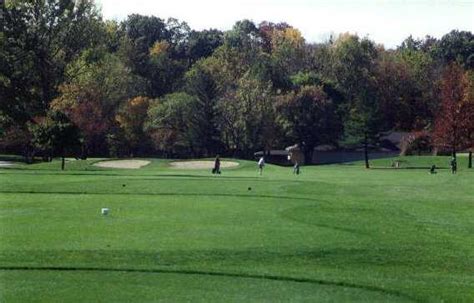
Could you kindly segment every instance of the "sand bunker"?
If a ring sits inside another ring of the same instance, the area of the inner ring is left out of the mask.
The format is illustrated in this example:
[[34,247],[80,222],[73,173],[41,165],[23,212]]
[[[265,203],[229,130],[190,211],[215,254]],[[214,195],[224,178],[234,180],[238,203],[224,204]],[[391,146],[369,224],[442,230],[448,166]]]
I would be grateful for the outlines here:
[[14,165],[14,163],[7,161],[0,161],[0,167],[6,167]]
[[115,160],[113,161],[102,161],[94,164],[94,166],[102,167],[107,168],[113,168],[132,169],[138,169],[149,164],[150,162],[151,161],[141,160]]
[[[212,169],[214,166],[214,161],[178,161],[176,162],[171,162],[170,165],[171,166],[175,168],[182,169]],[[236,162],[226,161],[221,161],[221,168],[226,168],[235,167],[239,165],[240,164]]]

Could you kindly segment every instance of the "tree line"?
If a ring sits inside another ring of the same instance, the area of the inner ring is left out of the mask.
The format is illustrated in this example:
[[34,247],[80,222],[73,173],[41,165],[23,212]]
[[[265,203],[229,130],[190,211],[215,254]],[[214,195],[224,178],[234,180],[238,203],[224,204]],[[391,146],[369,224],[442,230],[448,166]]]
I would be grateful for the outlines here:
[[0,144],[3,151],[21,153],[30,159],[36,154],[48,158],[56,155],[99,156],[133,156],[156,155],[166,157],[194,157],[221,154],[250,158],[255,151],[279,148],[298,143],[309,160],[315,147],[322,144],[330,144],[342,148],[362,148],[367,151],[380,145],[380,135],[388,131],[409,132],[402,152],[435,150],[455,154],[458,150],[474,148],[474,39],[471,32],[453,30],[439,39],[427,36],[423,39],[407,38],[395,49],[387,49],[368,38],[346,33],[333,37],[322,43],[311,43],[305,40],[298,29],[286,23],[237,21],[231,30],[193,30],[184,22],[172,18],[165,20],[154,16],[130,15],[122,22],[105,20],[92,0],[17,0],[8,2],[1,8],[0,59]]

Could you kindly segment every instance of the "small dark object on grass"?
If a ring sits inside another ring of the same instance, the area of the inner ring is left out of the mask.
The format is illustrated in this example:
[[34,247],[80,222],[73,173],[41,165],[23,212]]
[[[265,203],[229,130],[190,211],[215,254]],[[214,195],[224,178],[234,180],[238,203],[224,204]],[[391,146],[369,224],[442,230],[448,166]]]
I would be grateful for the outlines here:
[[436,165],[432,165],[430,169],[430,174],[436,174],[437,173],[436,170]]
[[122,187],[125,187],[127,185],[123,184],[122,183]]
[[457,161],[455,157],[453,156],[451,161],[450,162],[451,170],[452,174],[456,174],[457,172]]
[[250,187],[248,187],[249,192],[252,188]]

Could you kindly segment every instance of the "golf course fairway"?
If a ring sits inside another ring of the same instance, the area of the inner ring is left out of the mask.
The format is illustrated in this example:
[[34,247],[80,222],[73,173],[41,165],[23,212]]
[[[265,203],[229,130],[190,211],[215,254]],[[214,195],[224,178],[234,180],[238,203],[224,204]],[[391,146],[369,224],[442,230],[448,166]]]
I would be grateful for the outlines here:
[[[393,159],[373,160],[371,169],[364,169],[362,163],[302,167],[300,176],[292,174],[292,168],[266,165],[260,177],[255,162],[231,159],[237,166],[222,169],[222,175],[212,175],[209,169],[175,169],[168,160],[145,159],[149,164],[137,169],[120,169],[94,166],[98,159],[69,161],[62,172],[58,161],[28,165],[22,164],[0,168],[0,302],[394,302],[474,302],[474,170],[467,168],[467,159],[459,159],[459,172],[453,176],[448,169],[449,157],[404,157],[402,169],[389,168]],[[428,173],[431,163],[440,168],[435,176]],[[110,210],[108,216],[100,213],[104,206]]]

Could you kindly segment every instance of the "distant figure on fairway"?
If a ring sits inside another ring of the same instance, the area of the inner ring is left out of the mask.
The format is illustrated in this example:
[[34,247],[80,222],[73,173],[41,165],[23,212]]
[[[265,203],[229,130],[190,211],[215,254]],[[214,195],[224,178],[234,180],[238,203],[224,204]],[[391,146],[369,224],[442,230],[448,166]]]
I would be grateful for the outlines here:
[[453,156],[450,162],[451,170],[452,174],[456,174],[457,172],[457,162],[455,157]]
[[436,174],[437,173],[436,170],[436,165],[432,165],[430,169],[430,174]]
[[215,159],[214,166],[213,170],[212,171],[213,174],[221,174],[220,167],[220,158],[218,154]]
[[296,160],[294,165],[293,169],[294,168],[293,170],[293,174],[299,175],[300,173],[300,167],[298,162]]
[[259,160],[258,162],[259,174],[262,175],[263,169],[263,168],[265,165],[265,161],[263,155]]

